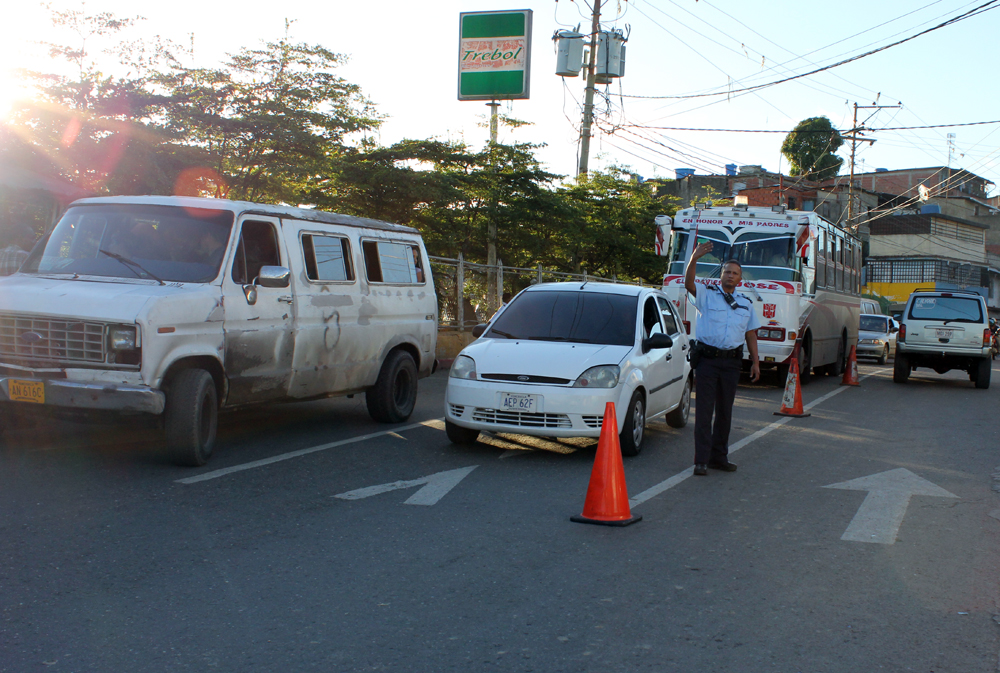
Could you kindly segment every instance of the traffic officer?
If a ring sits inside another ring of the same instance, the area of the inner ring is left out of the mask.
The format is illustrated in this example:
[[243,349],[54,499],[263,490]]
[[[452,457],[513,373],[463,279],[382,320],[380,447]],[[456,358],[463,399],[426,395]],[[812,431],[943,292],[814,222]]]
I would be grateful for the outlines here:
[[734,291],[742,279],[742,267],[735,259],[725,262],[722,269],[721,286],[707,285],[697,288],[695,281],[697,260],[712,251],[711,241],[696,246],[686,269],[685,288],[695,299],[699,316],[696,328],[697,347],[699,356],[696,369],[695,475],[706,476],[709,468],[730,472],[736,471],[737,466],[728,460],[728,444],[735,396],[741,369],[744,341],[747,346],[751,363],[751,381],[757,381],[760,375],[757,348],[756,331],[760,325],[750,297]]

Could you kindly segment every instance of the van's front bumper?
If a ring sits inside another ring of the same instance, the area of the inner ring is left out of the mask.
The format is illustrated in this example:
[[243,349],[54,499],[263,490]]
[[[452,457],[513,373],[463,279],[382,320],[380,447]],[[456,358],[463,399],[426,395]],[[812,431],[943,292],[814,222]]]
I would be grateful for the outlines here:
[[[61,379],[43,379],[31,377],[3,376],[0,380],[0,402],[12,402],[29,405],[38,405],[82,409],[92,409],[162,414],[165,406],[165,393],[145,386],[105,382],[84,382]],[[35,384],[27,387],[37,388],[40,383],[44,394],[29,400],[22,397],[11,398],[11,381],[14,385]]]

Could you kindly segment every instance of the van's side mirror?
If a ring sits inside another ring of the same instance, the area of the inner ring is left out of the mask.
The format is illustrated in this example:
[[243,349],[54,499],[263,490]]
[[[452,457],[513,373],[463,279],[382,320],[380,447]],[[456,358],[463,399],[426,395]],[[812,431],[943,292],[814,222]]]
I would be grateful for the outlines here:
[[255,282],[258,285],[269,288],[284,288],[289,286],[290,282],[290,269],[280,266],[263,266],[260,270],[259,275]]
[[650,337],[643,340],[641,345],[643,353],[656,349],[665,349],[673,347],[673,341],[671,337],[662,333],[658,333],[650,336]]
[[479,338],[486,330],[488,326],[487,324],[478,324],[472,328],[472,334],[475,338]]

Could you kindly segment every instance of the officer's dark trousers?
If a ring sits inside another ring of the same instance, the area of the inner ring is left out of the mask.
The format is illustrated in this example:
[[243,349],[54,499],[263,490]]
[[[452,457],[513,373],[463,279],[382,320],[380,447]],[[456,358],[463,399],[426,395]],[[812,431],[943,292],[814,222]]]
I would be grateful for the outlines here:
[[722,462],[727,460],[733,406],[741,370],[741,358],[711,359],[704,357],[699,361],[696,373],[695,464]]

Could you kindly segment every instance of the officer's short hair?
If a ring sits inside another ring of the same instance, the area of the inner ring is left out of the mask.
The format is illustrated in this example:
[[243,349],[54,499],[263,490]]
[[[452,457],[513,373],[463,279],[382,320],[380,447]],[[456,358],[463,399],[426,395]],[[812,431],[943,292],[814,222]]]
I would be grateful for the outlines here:
[[739,267],[741,272],[742,272],[742,266],[740,262],[738,260],[734,259],[729,259],[723,263],[723,268],[728,265],[733,264]]

